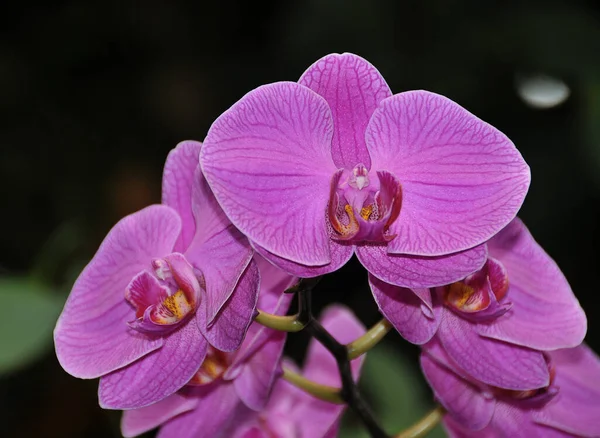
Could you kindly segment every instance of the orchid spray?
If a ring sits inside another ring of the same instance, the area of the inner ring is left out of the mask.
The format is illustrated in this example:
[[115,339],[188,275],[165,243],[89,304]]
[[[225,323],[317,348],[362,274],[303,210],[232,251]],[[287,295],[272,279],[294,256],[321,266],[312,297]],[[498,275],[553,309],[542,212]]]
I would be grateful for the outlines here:
[[[588,321],[563,273],[516,216],[530,185],[530,168],[507,136],[444,96],[422,90],[393,94],[377,69],[361,57],[349,53],[329,55],[313,63],[297,82],[276,82],[253,89],[214,121],[203,142],[184,141],[169,154],[164,168],[162,204],[148,207],[117,222],[76,282],[55,329],[56,354],[65,370],[78,378],[100,378],[99,403],[107,409],[123,409],[122,433],[129,438],[159,427],[158,437],[199,438],[332,438],[338,435],[340,414],[347,405],[373,437],[421,437],[441,421],[451,437],[599,437],[600,358],[583,343]],[[406,430],[390,434],[371,411],[356,384],[365,354],[393,329],[421,348],[421,368],[439,406]],[[339,269],[355,255],[367,272],[372,296],[383,318],[367,331],[348,308],[334,304],[317,319],[312,312],[312,293],[322,277]],[[287,334],[303,331],[312,337],[303,369],[282,356]],[[298,312],[287,313],[294,296]]]

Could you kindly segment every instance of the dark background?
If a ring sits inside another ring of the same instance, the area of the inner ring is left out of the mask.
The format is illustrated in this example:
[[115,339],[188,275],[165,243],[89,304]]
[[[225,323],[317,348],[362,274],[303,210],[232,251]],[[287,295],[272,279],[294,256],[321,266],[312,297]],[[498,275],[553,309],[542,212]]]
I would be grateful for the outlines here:
[[[588,344],[600,352],[600,328],[598,304],[600,191],[600,7],[596,1],[375,1],[312,0],[304,2],[260,1],[196,2],[95,0],[7,4],[0,6],[0,249],[0,276],[25,275],[35,271],[63,301],[78,271],[94,252],[108,230],[122,216],[160,199],[161,168],[169,150],[183,139],[203,139],[212,121],[251,88],[278,80],[296,80],[309,65],[326,53],[350,51],[362,55],[379,69],[394,92],[422,88],[444,94],[509,135],[532,168],[532,186],[520,214],[537,239],[558,262],[589,316]],[[43,358],[0,377],[0,417],[4,436],[47,437],[108,437],[118,432],[118,415],[100,410],[96,398],[97,381],[79,381],[63,372],[49,348]],[[379,318],[367,290],[366,273],[354,262],[321,284],[315,301],[318,307],[337,300],[352,306],[367,325]],[[572,92],[566,102],[549,109],[532,108],[518,95],[519,78],[539,73],[562,79]],[[291,340],[288,353],[301,358],[304,342],[301,337]],[[416,349],[398,341],[398,345],[410,359],[416,358]],[[24,312],[21,324],[29,324]]]

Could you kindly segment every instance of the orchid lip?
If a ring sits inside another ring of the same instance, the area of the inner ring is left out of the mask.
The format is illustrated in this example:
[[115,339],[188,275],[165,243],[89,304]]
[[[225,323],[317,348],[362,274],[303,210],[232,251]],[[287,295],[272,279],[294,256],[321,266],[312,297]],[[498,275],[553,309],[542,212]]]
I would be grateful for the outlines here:
[[512,308],[512,303],[505,299],[508,291],[508,277],[505,269],[499,261],[489,258],[483,268],[462,280],[441,288],[444,304],[460,316],[475,322],[486,322],[496,319],[504,314]]
[[148,334],[164,335],[172,331],[188,320],[198,307],[202,288],[199,281],[197,272],[189,263],[182,254],[173,253],[161,259],[152,260],[151,264],[153,271],[143,271],[134,277],[126,289],[125,298],[136,309],[136,319],[127,323],[130,327],[137,331]]
[[390,173],[383,171],[378,171],[375,178],[371,178],[367,169],[363,164],[358,164],[350,171],[343,169],[339,169],[332,178],[330,188],[330,197],[327,216],[332,230],[332,238],[339,240],[358,242],[370,242],[385,243],[397,236],[389,234],[389,228],[399,216],[402,202],[402,189],[398,180]]
[[166,334],[172,331],[188,320],[195,309],[186,301],[182,291],[180,290],[168,297],[161,303],[157,305],[149,306],[144,312],[143,316],[127,323],[132,328],[138,331],[149,334]]

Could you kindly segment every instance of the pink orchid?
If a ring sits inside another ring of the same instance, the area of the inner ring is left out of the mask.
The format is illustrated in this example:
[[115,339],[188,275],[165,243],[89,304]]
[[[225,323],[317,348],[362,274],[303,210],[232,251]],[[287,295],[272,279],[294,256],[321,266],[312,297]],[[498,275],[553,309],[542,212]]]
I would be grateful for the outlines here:
[[452,359],[462,368],[475,378],[490,385],[517,390],[525,390],[547,385],[549,377],[543,354],[539,351],[575,347],[583,341],[587,327],[586,316],[563,274],[555,263],[533,238],[520,219],[515,219],[487,243],[489,255],[488,260],[482,269],[460,281],[440,288],[410,290],[389,285],[371,276],[370,283],[376,300],[382,313],[408,341],[419,344],[427,343],[434,334]]
[[439,348],[426,349],[421,357],[421,366],[437,399],[447,411],[444,422],[451,438],[519,438],[600,437],[600,423],[597,416],[600,411],[600,358],[584,344],[574,348],[557,350],[547,353],[548,368],[551,372],[551,381],[544,387],[528,391],[515,391],[496,388],[484,384],[474,379],[462,370]]
[[412,91],[393,95],[380,73],[365,60],[353,54],[331,54],[319,60],[305,72],[298,83],[280,82],[262,86],[250,92],[217,119],[210,129],[199,157],[202,169],[218,201],[229,218],[251,241],[257,251],[289,272],[302,277],[312,277],[338,270],[355,253],[369,272],[385,282],[405,287],[434,287],[457,281],[481,267],[487,258],[482,244],[513,219],[526,194],[530,179],[529,169],[512,143],[506,136],[447,98],[427,91]]
[[[132,437],[162,424],[158,438],[199,438],[203,437],[274,438],[293,436],[309,438],[331,437],[343,407],[318,400],[280,379],[276,381],[273,391],[265,406],[270,387],[279,373],[281,355],[285,334],[261,327],[267,335],[261,343],[249,336],[250,341],[245,341],[240,352],[234,355],[231,368],[224,372],[223,377],[204,387],[187,388],[155,405],[124,413],[122,427],[125,437]],[[309,348],[304,372],[307,377],[323,384],[339,385],[339,377],[335,360],[320,344],[313,340]],[[346,308],[334,307],[325,312],[322,324],[341,342],[350,342],[365,332],[364,328]],[[357,377],[362,360],[358,359],[352,362],[353,372]],[[262,301],[263,293],[261,289],[261,308],[271,310]],[[251,354],[247,353],[247,344],[255,346]],[[253,324],[251,330],[260,326]]]
[[210,345],[219,350],[232,351],[239,347],[252,320],[257,298],[259,277],[258,269],[252,259],[253,252],[245,237],[231,225],[215,201],[197,165],[201,144],[196,142],[183,142],[169,154],[165,166],[163,180],[163,205],[153,205],[124,218],[113,227],[90,262],[76,281],[57,324],[54,335],[57,357],[65,370],[76,377],[85,378],[101,377],[99,396],[101,406],[108,408],[134,408],[154,403],[177,391],[191,379],[205,359]]

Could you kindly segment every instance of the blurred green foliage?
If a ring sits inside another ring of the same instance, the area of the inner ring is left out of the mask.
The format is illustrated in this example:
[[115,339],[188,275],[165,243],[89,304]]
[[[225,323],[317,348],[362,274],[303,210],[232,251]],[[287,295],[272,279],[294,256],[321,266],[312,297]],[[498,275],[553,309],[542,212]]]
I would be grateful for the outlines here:
[[48,287],[30,278],[25,277],[21,278],[0,278],[0,302],[3,308],[3,315],[0,319],[0,375],[22,368],[37,359],[52,347],[52,338],[51,334],[63,304],[64,298],[53,294]]
[[80,228],[75,221],[67,221],[52,232],[32,261],[30,273],[21,277],[9,276],[0,278],[0,300],[7,312],[0,322],[0,375],[26,367],[52,349],[52,332],[71,286],[85,264],[76,254],[83,240]]
[[[360,387],[367,396],[376,418],[389,434],[396,434],[412,425],[435,407],[431,394],[426,388],[423,381],[423,376],[419,373],[417,364],[408,361],[390,342],[383,342],[368,353],[363,368],[360,381]],[[346,411],[340,433],[340,438],[369,438],[369,435],[351,411]],[[439,424],[427,437],[434,438],[442,438],[446,436]]]

